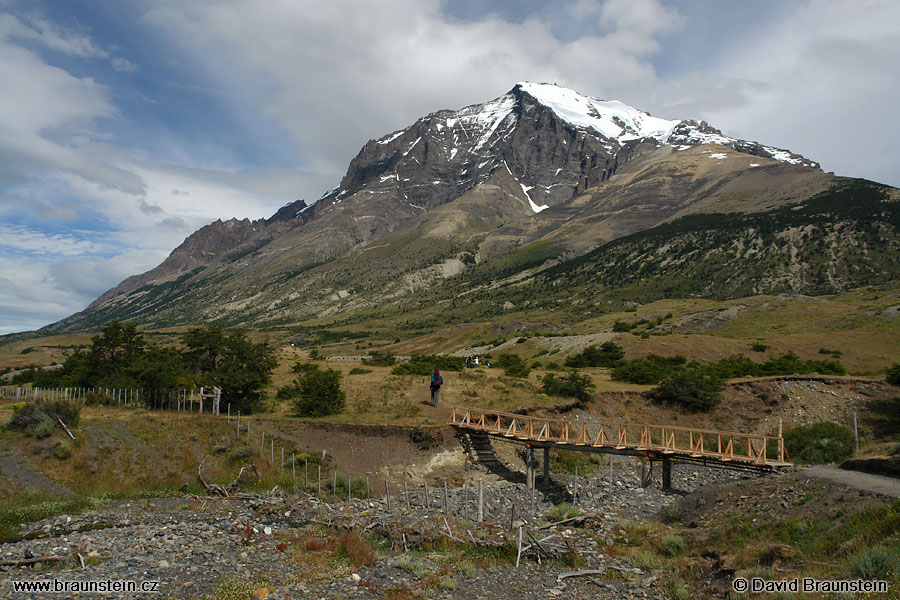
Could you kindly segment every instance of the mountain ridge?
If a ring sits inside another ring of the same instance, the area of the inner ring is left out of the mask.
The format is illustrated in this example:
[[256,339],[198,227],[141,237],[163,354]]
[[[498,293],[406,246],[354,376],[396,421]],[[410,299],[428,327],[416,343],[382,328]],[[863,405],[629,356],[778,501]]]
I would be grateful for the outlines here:
[[[407,127],[365,143],[337,187],[309,205],[303,199],[288,203],[268,219],[216,222],[196,231],[157,268],[126,280],[79,313],[48,327],[53,331],[89,327],[117,317],[158,324],[200,321],[254,324],[307,322],[389,305],[400,307],[406,295],[466,276],[475,266],[518,252],[529,259],[510,263],[541,269],[587,253],[610,242],[693,213],[766,211],[800,203],[844,181],[820,170],[818,163],[786,150],[728,137],[702,121],[660,119],[616,101],[598,100],[555,85],[522,83],[500,98],[460,109],[435,111]],[[528,249],[540,243],[537,254]]]

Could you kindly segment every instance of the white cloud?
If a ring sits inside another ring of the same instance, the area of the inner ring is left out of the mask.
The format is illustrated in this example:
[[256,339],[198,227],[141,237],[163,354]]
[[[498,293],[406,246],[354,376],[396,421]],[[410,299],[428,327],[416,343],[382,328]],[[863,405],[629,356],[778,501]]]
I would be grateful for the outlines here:
[[0,38],[10,38],[37,43],[42,47],[74,57],[83,58],[104,58],[108,56],[106,52],[96,46],[90,36],[77,31],[62,28],[58,25],[36,14],[29,14],[19,18],[9,13],[0,14]]
[[887,1],[811,0],[786,13],[781,21],[744,39],[738,48],[722,49],[709,67],[664,83],[656,88],[654,95],[665,112],[690,110],[729,132],[800,152],[841,175],[866,177],[899,186],[900,149],[895,142],[895,134],[900,128],[900,115],[895,106],[900,93],[900,79],[894,75],[900,60],[900,35],[895,24],[900,23],[900,3]]
[[0,223],[0,248],[6,248],[5,253],[17,252],[38,253],[45,256],[78,256],[86,254],[97,254],[110,251],[110,248],[79,236],[61,233],[47,233],[24,226],[19,226]]
[[121,57],[115,57],[110,60],[111,66],[112,66],[115,71],[126,73],[133,73],[139,71],[140,69],[139,65]]
[[[229,1],[217,2],[158,2],[143,19],[197,59],[207,73],[252,105],[259,105],[291,132],[304,155],[319,157],[319,167],[337,179],[365,140],[407,125],[428,112],[488,100],[505,92],[521,79],[556,81],[593,94],[652,85],[657,76],[647,58],[659,48],[652,36],[679,25],[677,12],[651,0],[633,3],[640,16],[632,18],[620,3],[580,3],[580,9],[609,31],[566,42],[558,41],[547,24],[532,18],[514,24],[493,16],[466,22],[449,21],[436,0],[402,0],[386,3],[361,3],[349,1],[281,3],[275,11],[269,1]],[[302,196],[316,198],[318,190],[302,189]],[[243,83],[234,89],[233,80]]]

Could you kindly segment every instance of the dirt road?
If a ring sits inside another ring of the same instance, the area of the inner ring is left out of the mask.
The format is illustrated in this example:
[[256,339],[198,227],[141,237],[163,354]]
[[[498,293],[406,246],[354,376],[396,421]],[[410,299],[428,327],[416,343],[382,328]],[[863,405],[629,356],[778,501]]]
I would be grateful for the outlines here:
[[813,477],[837,482],[854,488],[900,498],[900,479],[892,478],[855,471],[843,470],[833,466],[826,466],[818,465],[804,468],[797,473],[797,477]]

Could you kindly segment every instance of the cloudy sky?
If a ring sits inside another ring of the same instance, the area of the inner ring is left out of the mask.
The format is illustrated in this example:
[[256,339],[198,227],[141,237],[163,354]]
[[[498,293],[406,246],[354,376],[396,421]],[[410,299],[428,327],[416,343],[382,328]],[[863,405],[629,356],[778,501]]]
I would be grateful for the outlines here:
[[193,230],[218,218],[263,218],[297,197],[313,200],[338,183],[348,163],[367,140],[406,126],[428,112],[481,102],[500,96],[522,80],[555,82],[596,97],[619,100],[666,118],[703,118],[731,135],[784,147],[821,162],[823,169],[900,186],[900,147],[897,143],[900,51],[900,2],[889,0],[755,0],[749,3],[714,0],[322,0],[0,0],[0,334],[33,329],[72,314],[127,276],[154,267]]

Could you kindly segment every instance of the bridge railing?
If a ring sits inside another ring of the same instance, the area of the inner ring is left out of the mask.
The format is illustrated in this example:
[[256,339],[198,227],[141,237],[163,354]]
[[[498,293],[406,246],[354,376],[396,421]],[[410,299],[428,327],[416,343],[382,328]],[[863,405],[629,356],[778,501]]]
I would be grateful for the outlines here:
[[473,408],[454,408],[447,423],[455,426],[484,432],[490,435],[549,444],[633,450],[642,453],[667,454],[712,459],[724,462],[733,461],[758,465],[785,466],[791,464],[782,437],[758,435],[678,426],[642,424],[613,424],[601,422],[568,420],[539,417]]

